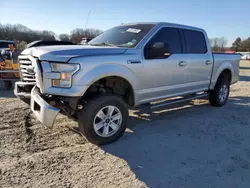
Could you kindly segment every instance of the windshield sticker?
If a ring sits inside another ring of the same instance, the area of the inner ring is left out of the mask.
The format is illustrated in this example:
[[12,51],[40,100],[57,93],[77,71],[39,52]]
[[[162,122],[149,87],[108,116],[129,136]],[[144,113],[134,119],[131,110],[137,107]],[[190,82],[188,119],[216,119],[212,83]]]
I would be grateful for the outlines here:
[[138,41],[135,39],[134,39],[130,42],[135,43]]
[[131,46],[135,44],[131,42],[129,42],[128,41],[127,45]]
[[126,32],[137,33],[137,34],[142,31],[139,29],[130,28],[126,30]]

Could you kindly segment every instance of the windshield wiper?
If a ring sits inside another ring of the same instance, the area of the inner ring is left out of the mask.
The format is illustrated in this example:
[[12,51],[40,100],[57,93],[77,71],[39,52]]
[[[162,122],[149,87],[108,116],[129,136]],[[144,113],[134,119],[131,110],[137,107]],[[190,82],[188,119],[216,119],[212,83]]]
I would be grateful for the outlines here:
[[115,46],[115,45],[108,43],[102,42],[104,43],[98,43],[90,44],[88,45],[95,46]]

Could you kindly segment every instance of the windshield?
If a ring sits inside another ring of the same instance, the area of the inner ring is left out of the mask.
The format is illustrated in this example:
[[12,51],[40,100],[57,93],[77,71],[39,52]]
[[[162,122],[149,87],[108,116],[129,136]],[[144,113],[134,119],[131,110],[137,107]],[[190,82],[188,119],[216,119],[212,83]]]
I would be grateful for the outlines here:
[[154,24],[137,24],[133,25],[130,25],[118,26],[110,29],[105,32],[92,40],[89,43],[89,45],[104,46],[112,46],[125,47],[132,48],[136,46],[143,38],[154,26]]
[[0,42],[0,48],[9,48],[9,45],[14,45],[14,43],[8,42]]

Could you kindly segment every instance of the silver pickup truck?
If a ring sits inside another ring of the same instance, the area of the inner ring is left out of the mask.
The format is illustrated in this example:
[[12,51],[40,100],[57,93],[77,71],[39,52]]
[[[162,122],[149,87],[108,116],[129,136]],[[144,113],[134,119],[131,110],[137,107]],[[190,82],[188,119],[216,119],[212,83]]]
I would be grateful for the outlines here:
[[[231,84],[239,81],[239,65],[240,55],[232,54],[213,54],[205,31],[199,28],[169,23],[134,23],[132,24],[124,24],[110,29],[94,39],[84,46],[57,46],[41,47],[26,49],[19,57],[21,80],[15,84],[15,95],[29,103],[36,117],[47,127],[51,127],[58,113],[62,113],[79,122],[79,129],[90,142],[97,144],[106,144],[116,140],[121,137],[126,128],[128,117],[128,107],[146,107],[155,108],[170,104],[198,98],[208,97],[212,106],[223,106],[227,101]],[[162,103],[156,102],[163,99],[169,99]]]

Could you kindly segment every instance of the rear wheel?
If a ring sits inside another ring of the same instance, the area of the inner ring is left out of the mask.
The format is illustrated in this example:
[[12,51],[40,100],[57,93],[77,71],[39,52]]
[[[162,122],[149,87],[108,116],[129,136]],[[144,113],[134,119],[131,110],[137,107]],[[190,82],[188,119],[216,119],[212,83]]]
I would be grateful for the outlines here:
[[214,106],[220,107],[222,106],[227,102],[230,90],[230,81],[229,83],[228,79],[223,78],[218,80],[214,89],[214,90],[211,91],[209,97],[210,104]]
[[79,114],[79,126],[81,133],[83,133],[88,140],[93,143],[98,145],[107,144],[115,141],[121,137],[126,129],[128,117],[128,111],[126,103],[119,96],[113,95],[107,95],[105,96],[101,96],[91,100],[87,101],[83,108]]

